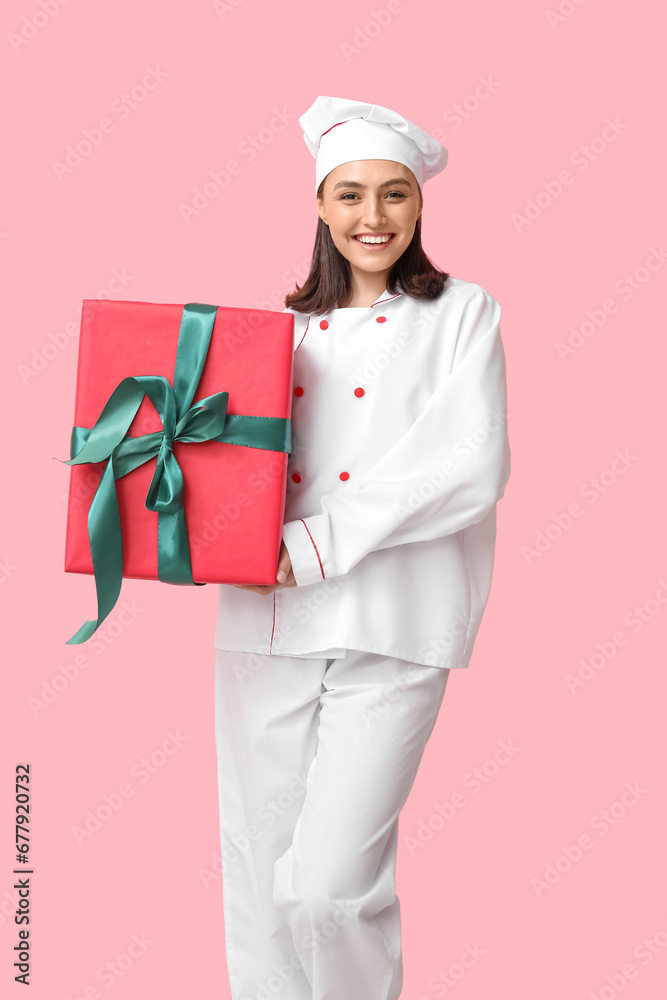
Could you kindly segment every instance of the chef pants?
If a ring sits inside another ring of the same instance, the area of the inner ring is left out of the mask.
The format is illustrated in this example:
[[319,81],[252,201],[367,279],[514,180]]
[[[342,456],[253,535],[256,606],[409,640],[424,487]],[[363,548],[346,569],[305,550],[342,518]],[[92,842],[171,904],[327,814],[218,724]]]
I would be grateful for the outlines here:
[[215,649],[215,716],[226,956],[232,999],[242,1000],[397,1000],[403,981],[399,900],[394,889],[399,814],[410,792],[426,744],[435,725],[450,670],[349,648],[342,658],[295,657]]

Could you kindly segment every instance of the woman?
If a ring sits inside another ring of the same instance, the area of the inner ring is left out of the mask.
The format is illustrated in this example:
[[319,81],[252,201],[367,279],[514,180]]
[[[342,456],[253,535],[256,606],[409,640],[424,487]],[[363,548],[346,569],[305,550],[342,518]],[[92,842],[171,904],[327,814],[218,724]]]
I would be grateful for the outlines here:
[[402,987],[400,911],[394,880],[399,818],[438,715],[450,669],[467,667],[491,586],[497,507],[510,474],[504,355],[499,326],[500,306],[482,287],[439,271],[421,249],[422,186],[446,166],[447,150],[419,127],[388,108],[321,96],[299,120],[316,165],[318,228],[309,277],[285,302],[295,321],[293,448],[289,460],[284,529],[275,585],[221,585],[216,636],[215,699],[226,947],[233,1000],[254,1000],[279,994],[282,1000],[396,1000]]

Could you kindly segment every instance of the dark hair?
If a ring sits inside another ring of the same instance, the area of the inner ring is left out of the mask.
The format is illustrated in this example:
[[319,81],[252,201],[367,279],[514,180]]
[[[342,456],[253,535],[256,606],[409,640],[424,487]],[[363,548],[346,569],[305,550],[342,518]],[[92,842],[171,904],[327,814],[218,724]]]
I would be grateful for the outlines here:
[[[328,225],[319,217],[309,273],[303,285],[285,297],[285,307],[311,315],[320,315],[347,304],[352,295],[351,270],[349,262],[340,252],[333,241]],[[450,275],[437,267],[424,252],[421,242],[421,214],[417,220],[411,242],[389,271],[387,278],[387,289],[389,293],[403,292],[418,300],[433,300],[440,296],[445,282]],[[325,177],[318,189],[317,196],[321,198]]]

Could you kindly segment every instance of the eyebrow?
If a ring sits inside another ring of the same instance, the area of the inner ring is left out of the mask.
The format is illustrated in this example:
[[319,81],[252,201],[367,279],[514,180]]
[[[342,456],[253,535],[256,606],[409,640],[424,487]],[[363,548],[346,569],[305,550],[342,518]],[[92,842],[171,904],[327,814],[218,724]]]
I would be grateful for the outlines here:
[[[361,189],[365,189],[366,185],[360,183],[355,181],[347,180],[343,180],[335,183],[333,190],[334,191],[342,187],[349,187]],[[399,177],[387,181],[380,185],[381,188],[398,184],[403,184],[409,187],[411,186],[409,181],[404,178]]]

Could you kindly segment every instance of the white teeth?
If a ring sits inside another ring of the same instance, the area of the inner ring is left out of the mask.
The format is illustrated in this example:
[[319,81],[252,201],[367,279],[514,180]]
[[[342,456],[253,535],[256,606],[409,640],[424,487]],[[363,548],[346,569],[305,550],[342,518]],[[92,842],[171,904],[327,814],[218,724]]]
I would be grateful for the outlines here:
[[357,236],[354,238],[361,242],[366,243],[384,243],[388,242],[391,238],[391,236],[377,237]]

